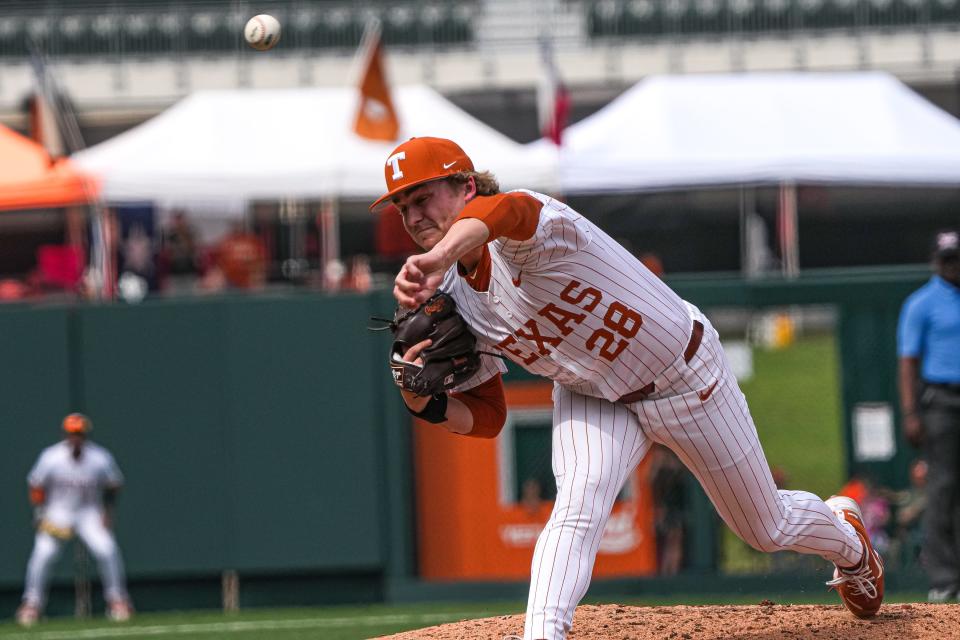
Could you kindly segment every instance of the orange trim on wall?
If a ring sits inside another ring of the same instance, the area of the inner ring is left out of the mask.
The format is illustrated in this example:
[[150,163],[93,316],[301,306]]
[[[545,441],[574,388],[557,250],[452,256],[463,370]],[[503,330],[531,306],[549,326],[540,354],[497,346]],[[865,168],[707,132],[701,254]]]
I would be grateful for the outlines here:
[[[437,425],[415,420],[413,433],[420,573],[422,578],[434,580],[512,580],[528,578],[535,541],[550,515],[553,502],[542,502],[538,505],[501,504],[499,496],[499,440],[484,440],[453,435]],[[594,571],[594,576],[621,577],[655,574],[656,562],[652,499],[644,460],[630,478],[631,498],[616,503],[603,538]],[[541,381],[505,384],[508,410],[549,410],[552,406],[552,384]]]
[[539,381],[513,382],[505,385],[505,394],[508,408],[552,408],[552,397],[553,385]]

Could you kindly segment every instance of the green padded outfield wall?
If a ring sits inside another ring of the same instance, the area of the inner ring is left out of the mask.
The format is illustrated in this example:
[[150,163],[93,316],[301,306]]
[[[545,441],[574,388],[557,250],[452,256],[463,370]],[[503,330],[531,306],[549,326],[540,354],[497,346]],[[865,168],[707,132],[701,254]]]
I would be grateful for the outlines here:
[[[369,315],[389,315],[393,306],[389,290],[365,295],[328,296],[300,293],[273,296],[151,300],[139,305],[94,305],[0,308],[0,586],[9,593],[19,588],[32,539],[24,476],[42,447],[59,439],[59,420],[70,410],[88,411],[95,423],[94,437],[113,450],[129,481],[120,504],[118,530],[132,582],[217,576],[222,569],[236,569],[243,577],[317,573],[332,576],[381,576],[387,592],[415,576],[409,429],[409,422],[383,363],[388,336],[369,334],[365,328]],[[863,272],[805,273],[797,281],[668,280],[683,296],[702,307],[832,304],[839,308],[844,418],[849,440],[851,409],[857,402],[895,402],[894,329],[902,299],[928,277],[928,271],[901,269]],[[908,452],[900,439],[896,457],[868,469],[896,487]],[[60,577],[69,576],[69,559],[60,564]],[[859,467],[847,454],[851,470]],[[192,606],[185,600],[170,606]]]
[[[375,393],[390,381],[383,365],[383,340],[372,339],[365,328],[370,313],[383,313],[383,294],[338,296],[294,295],[279,297],[153,301],[139,305],[90,305],[48,310],[26,308],[0,311],[3,346],[0,470],[0,586],[20,585],[31,540],[24,476],[42,447],[59,439],[59,421],[68,410],[86,411],[95,422],[94,437],[113,451],[127,478],[116,525],[131,579],[214,574],[229,568],[243,573],[322,572],[383,572],[390,526],[384,526],[388,480],[384,473],[382,435],[386,400],[395,401],[396,394]],[[61,560],[61,575],[70,568]]]
[[22,309],[3,309],[0,315],[0,587],[12,584],[21,585],[28,555],[32,545],[31,514],[27,499],[26,475],[41,449],[57,439],[60,422],[72,407],[69,346],[70,312],[65,309]]
[[[909,485],[908,466],[921,453],[909,444],[903,435],[899,405],[896,341],[897,326],[902,303],[910,293],[922,284],[904,282],[891,285],[882,296],[852,300],[841,307],[838,340],[841,349],[843,409],[845,413],[847,460],[849,470],[864,475],[880,485],[896,489],[904,489]],[[857,405],[862,403],[888,406],[892,412],[896,431],[894,437],[895,453],[890,459],[861,461],[855,458],[854,416]]]
[[[821,304],[834,306],[838,312],[838,342],[840,353],[844,436],[848,474],[862,473],[889,487],[902,488],[908,483],[907,465],[917,455],[902,435],[897,388],[896,330],[900,309],[905,298],[929,279],[931,273],[928,267],[894,267],[809,271],[792,281],[776,279],[747,281],[737,278],[722,280],[667,280],[683,297],[706,309],[711,306],[740,306],[752,308],[798,304]],[[858,461],[853,450],[853,418],[855,407],[861,403],[884,403],[893,410],[895,453],[889,460]]]

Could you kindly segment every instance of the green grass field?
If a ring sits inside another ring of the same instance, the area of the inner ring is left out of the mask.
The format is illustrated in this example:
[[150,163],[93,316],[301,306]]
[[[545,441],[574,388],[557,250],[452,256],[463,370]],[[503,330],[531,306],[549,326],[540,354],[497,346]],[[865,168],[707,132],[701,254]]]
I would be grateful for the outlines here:
[[839,364],[835,337],[828,334],[802,337],[786,349],[771,351],[758,349],[754,351],[754,378],[740,385],[748,402],[770,466],[785,469],[788,477],[787,488],[803,489],[825,497],[836,491],[846,480],[843,474],[844,460],[840,399]]
[[[9,623],[0,624],[0,640],[92,640],[107,639],[144,640],[151,638],[218,640],[233,638],[272,640],[358,640],[461,620],[522,613],[525,605],[520,602],[496,602],[492,603],[425,603],[416,605],[253,610],[230,614],[215,612],[178,612],[139,615],[128,623],[110,623],[100,619],[81,621],[64,618],[47,620],[28,631]],[[743,594],[708,596],[685,596],[681,594],[669,597],[616,600],[622,604],[648,606],[658,605],[757,604],[768,597],[779,603],[839,605],[835,595],[817,590],[817,593],[792,595],[787,599],[778,599],[769,595]],[[887,602],[922,602],[921,594],[889,595]],[[588,598],[585,603],[599,602]]]
[[[786,488],[805,490],[827,498],[844,484],[844,451],[840,397],[839,363],[835,338],[831,333],[801,337],[789,347],[778,350],[754,349],[754,377],[740,385],[747,399],[763,447],[771,468],[781,468],[786,474]],[[771,568],[774,557],[752,550],[724,526],[722,532],[722,569],[729,573],[767,571]],[[790,557],[788,561],[803,560]]]
[[48,620],[26,631],[12,624],[0,625],[0,638],[7,640],[89,640],[113,638],[133,639],[156,638],[218,640],[228,638],[295,640],[315,639],[332,640],[352,640],[371,637],[471,618],[478,618],[519,612],[522,605],[481,603],[451,604],[442,603],[395,607],[384,605],[360,607],[336,607],[309,609],[269,609],[245,611],[233,614],[214,612],[176,612],[138,615],[129,623],[110,623],[101,618],[82,621],[65,618]]

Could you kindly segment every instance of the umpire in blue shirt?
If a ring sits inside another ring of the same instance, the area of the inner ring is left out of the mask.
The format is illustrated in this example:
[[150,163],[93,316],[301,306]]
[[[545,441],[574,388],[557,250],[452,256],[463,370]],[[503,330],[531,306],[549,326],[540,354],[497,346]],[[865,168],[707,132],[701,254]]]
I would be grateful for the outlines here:
[[930,583],[929,601],[934,602],[953,601],[960,593],[960,235],[955,230],[937,234],[933,258],[935,273],[927,283],[908,297],[901,311],[898,329],[899,387],[905,435],[913,445],[922,446],[928,463],[927,506],[923,521],[924,535],[922,558]]

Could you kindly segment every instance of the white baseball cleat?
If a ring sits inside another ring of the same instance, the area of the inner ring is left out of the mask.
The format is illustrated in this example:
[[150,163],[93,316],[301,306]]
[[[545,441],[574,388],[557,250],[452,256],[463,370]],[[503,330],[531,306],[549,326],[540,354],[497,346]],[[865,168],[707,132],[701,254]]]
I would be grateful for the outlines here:
[[34,605],[27,603],[23,603],[17,610],[15,617],[17,624],[23,627],[32,627],[38,622],[39,616],[39,609]]
[[834,496],[825,501],[837,515],[841,519],[849,523],[854,529],[861,541],[863,550],[863,558],[857,566],[849,568],[835,567],[834,579],[827,582],[828,586],[836,589],[844,605],[858,618],[870,618],[876,614],[882,603],[884,592],[884,572],[882,559],[872,546],[864,524],[859,506],[853,499],[843,496]]
[[113,622],[126,622],[131,618],[133,610],[131,604],[126,600],[115,600],[110,603],[107,610],[106,617]]

